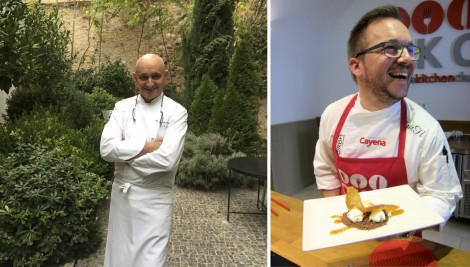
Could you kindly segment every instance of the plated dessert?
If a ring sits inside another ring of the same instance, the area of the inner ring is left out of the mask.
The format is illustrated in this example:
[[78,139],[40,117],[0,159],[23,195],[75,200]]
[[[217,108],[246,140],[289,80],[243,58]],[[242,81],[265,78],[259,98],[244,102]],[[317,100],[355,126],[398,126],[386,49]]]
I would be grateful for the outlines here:
[[361,230],[372,230],[386,225],[390,218],[404,213],[403,209],[396,205],[382,204],[375,205],[372,201],[367,200],[363,202],[358,191],[355,187],[348,187],[346,198],[346,206],[348,210],[341,215],[334,215],[330,217],[335,219],[335,223],[339,224],[341,223],[345,225],[345,227],[331,231],[330,234],[338,234],[347,230],[354,228]]

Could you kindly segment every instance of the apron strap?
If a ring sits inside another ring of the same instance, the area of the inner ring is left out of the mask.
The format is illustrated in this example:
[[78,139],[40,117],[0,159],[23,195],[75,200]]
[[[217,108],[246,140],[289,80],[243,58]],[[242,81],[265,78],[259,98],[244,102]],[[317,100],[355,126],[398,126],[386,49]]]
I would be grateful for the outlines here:
[[341,117],[336,128],[333,138],[332,146],[333,152],[336,156],[338,154],[337,151],[336,146],[337,148],[337,142],[345,121],[356,100],[358,96],[358,94],[356,94],[351,100],[348,104]]

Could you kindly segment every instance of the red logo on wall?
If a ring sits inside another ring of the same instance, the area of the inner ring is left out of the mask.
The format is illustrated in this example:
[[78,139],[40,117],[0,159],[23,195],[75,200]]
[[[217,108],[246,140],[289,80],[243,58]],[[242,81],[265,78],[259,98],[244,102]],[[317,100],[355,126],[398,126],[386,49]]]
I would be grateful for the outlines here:
[[467,13],[466,22],[464,20],[464,9],[465,3],[469,0],[453,0],[449,6],[446,14],[440,3],[433,1],[424,1],[417,6],[413,11],[411,15],[411,19],[407,11],[401,7],[397,7],[399,8],[403,18],[403,22],[409,29],[410,23],[416,31],[421,34],[429,34],[438,30],[446,17],[450,26],[455,29],[458,30],[470,29],[470,3],[466,4],[466,15]]

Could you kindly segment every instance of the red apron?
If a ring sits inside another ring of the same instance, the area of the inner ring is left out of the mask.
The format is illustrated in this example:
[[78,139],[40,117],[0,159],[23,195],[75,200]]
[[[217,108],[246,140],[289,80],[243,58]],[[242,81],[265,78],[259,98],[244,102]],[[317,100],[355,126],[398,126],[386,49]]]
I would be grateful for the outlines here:
[[406,140],[406,120],[407,114],[405,101],[401,100],[400,130],[399,134],[398,153],[397,157],[379,158],[344,158],[338,155],[337,145],[340,134],[346,119],[356,100],[358,95],[356,94],[351,100],[344,111],[341,117],[334,134],[332,147],[335,157],[337,169],[341,184],[341,194],[345,194],[348,186],[354,186],[360,191],[365,191],[390,187],[406,184],[408,183],[405,161],[404,160],[404,152]]

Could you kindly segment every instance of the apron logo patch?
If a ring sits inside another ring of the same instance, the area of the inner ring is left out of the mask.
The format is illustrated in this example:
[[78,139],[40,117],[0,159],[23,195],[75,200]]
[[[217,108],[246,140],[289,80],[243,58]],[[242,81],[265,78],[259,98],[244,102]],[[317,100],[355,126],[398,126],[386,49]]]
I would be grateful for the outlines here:
[[345,135],[341,134],[340,134],[337,140],[336,149],[338,155],[342,154],[341,153],[341,149],[344,143],[344,141]]
[[368,147],[372,146],[370,145],[377,146],[386,146],[386,142],[385,140],[377,139],[379,138],[373,139],[368,139],[364,137],[361,137],[360,139],[360,143],[366,145]]
[[378,189],[387,188],[388,183],[387,178],[382,175],[376,174],[372,175],[371,177],[367,178],[362,174],[357,173],[350,175],[350,176],[340,169],[338,169],[339,175],[341,179],[342,184],[346,186],[351,185],[358,189],[358,190],[365,189],[368,185],[372,190]]

